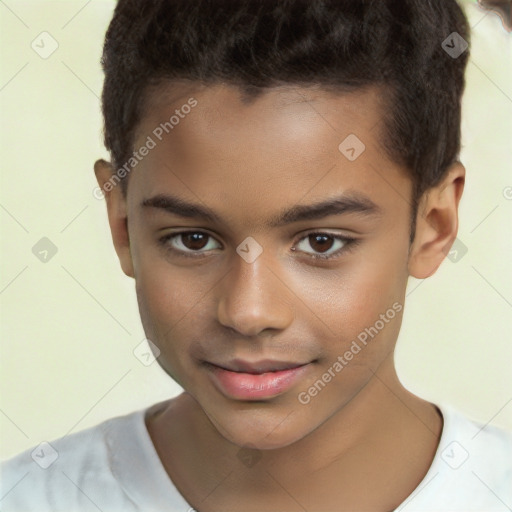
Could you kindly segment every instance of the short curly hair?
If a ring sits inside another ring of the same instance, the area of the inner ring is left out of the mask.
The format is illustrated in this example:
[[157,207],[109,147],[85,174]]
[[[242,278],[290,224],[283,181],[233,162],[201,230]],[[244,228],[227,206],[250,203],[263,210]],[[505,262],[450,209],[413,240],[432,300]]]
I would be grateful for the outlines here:
[[[105,146],[109,150],[114,167],[123,166],[132,155],[135,131],[143,113],[144,98],[151,86],[164,82],[189,80],[208,85],[222,83],[237,86],[248,98],[255,98],[270,88],[289,84],[301,86],[318,85],[341,93],[373,85],[381,86],[387,109],[380,141],[391,160],[408,168],[413,182],[413,208],[416,213],[418,198],[427,190],[440,182],[449,166],[458,160],[460,148],[461,100],[465,85],[465,70],[469,56],[468,49],[455,58],[442,48],[455,32],[470,45],[469,25],[463,11],[455,0],[118,0],[105,40],[102,61],[105,77],[102,98]],[[126,177],[121,183],[125,195],[127,188]]]

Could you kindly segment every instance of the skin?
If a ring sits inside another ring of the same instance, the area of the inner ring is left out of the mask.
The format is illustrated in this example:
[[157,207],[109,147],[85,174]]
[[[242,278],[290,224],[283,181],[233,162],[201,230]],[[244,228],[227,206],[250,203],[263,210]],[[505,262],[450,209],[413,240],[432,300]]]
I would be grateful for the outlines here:
[[[409,245],[412,183],[407,171],[388,159],[379,143],[383,107],[375,88],[337,96],[317,88],[275,87],[253,102],[243,102],[238,90],[227,85],[205,86],[185,84],[167,86],[151,96],[137,131],[134,147],[139,148],[156,127],[193,96],[199,103],[131,172],[126,198],[118,185],[105,195],[114,245],[124,272],[135,280],[140,313],[146,335],[160,349],[159,365],[186,390],[176,398],[152,407],[145,421],[162,463],[179,491],[195,509],[202,511],[388,511],[400,505],[417,487],[432,463],[442,430],[442,417],[435,406],[406,391],[397,377],[393,357],[403,309],[316,395],[307,404],[299,403],[298,394],[308,390],[350,347],[353,340],[396,303],[403,305],[408,277],[427,278],[437,270],[457,234],[458,206],[464,185],[465,169],[459,162],[449,168],[443,181],[421,197],[414,242]],[[233,399],[214,387],[202,359],[221,363],[236,357],[248,360],[271,359],[311,363],[299,381],[282,394],[260,401]],[[354,212],[301,221],[281,227],[268,227],[264,222],[297,205],[308,205],[347,193],[363,195],[380,209],[376,216]],[[171,194],[213,210],[223,221],[179,217],[160,208],[141,207],[141,202],[158,194]],[[359,241],[331,260],[313,260],[310,255],[334,252],[344,244],[328,237],[323,246],[307,235],[316,232],[353,237]],[[355,161],[349,161],[337,148],[353,132],[367,147]],[[264,250],[252,263],[245,261],[235,250],[250,235]],[[193,243],[181,236],[160,244],[159,238],[177,231],[194,230],[211,235]],[[99,187],[103,187],[115,170],[102,159],[94,164]],[[171,245],[177,250],[204,253],[204,258],[186,258],[168,250]]]

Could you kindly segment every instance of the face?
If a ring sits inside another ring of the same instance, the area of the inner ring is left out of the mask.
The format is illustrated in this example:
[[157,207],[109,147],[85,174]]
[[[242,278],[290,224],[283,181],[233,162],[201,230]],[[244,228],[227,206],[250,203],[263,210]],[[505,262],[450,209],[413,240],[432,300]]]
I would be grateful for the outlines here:
[[135,278],[139,308],[146,336],[160,349],[159,365],[195,399],[220,434],[229,441],[262,449],[284,447],[303,438],[336,414],[374,378],[374,373],[393,350],[399,330],[408,274],[411,181],[405,170],[388,160],[379,142],[382,112],[377,90],[338,95],[311,88],[274,88],[252,102],[244,102],[236,89],[222,85],[205,88],[168,89],[152,95],[136,135],[135,148],[150,147],[131,173],[126,200],[119,203],[127,218],[129,249],[124,250],[119,235],[116,244],[125,272]]

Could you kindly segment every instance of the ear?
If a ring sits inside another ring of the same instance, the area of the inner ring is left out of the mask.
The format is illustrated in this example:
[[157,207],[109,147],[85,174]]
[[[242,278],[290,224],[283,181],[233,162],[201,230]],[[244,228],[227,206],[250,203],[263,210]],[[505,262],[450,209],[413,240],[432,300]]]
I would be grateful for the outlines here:
[[94,170],[98,184],[100,188],[105,196],[109,223],[111,231],[114,246],[120,261],[123,272],[130,277],[134,277],[133,263],[131,258],[127,218],[126,199],[123,194],[121,187],[117,181],[115,182],[111,180],[114,173],[113,168],[110,163],[100,159],[94,163]]
[[458,208],[464,187],[465,179],[465,168],[460,162],[456,162],[450,167],[441,183],[425,192],[420,201],[417,213],[415,238],[410,249],[408,267],[410,275],[419,279],[424,279],[434,274],[447,254],[457,235],[458,229]]

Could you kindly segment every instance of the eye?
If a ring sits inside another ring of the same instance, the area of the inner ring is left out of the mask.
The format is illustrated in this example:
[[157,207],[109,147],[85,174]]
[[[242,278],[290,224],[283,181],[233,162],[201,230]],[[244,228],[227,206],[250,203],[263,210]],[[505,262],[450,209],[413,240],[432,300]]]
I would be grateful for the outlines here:
[[204,232],[198,231],[188,231],[169,234],[159,239],[160,244],[172,252],[187,257],[200,257],[205,256],[202,251],[211,250],[213,247],[208,247],[208,243],[204,243],[208,238],[213,240],[212,236]]
[[[210,234],[200,231],[186,231],[182,232],[168,234],[159,239],[159,243],[167,250],[179,256],[188,257],[202,257],[207,256],[207,252],[219,247],[209,247],[208,240],[214,240]],[[306,253],[311,259],[334,259],[357,243],[357,239],[339,235],[323,232],[314,232],[306,235],[299,239],[298,247],[303,241],[310,245],[317,254],[311,254],[303,248],[299,247],[299,251]],[[297,249],[295,246],[290,249],[295,252]]]
[[[311,254],[303,249],[299,249],[303,252],[305,252],[313,259],[333,259],[339,256],[341,253],[346,251],[349,247],[354,245],[357,241],[357,239],[339,235],[323,232],[313,232],[315,233],[310,233],[300,239],[299,244],[304,241],[312,247],[314,251],[321,251],[321,254]],[[292,246],[292,250],[296,251],[296,248]],[[329,253],[330,249],[335,249],[330,252]]]

